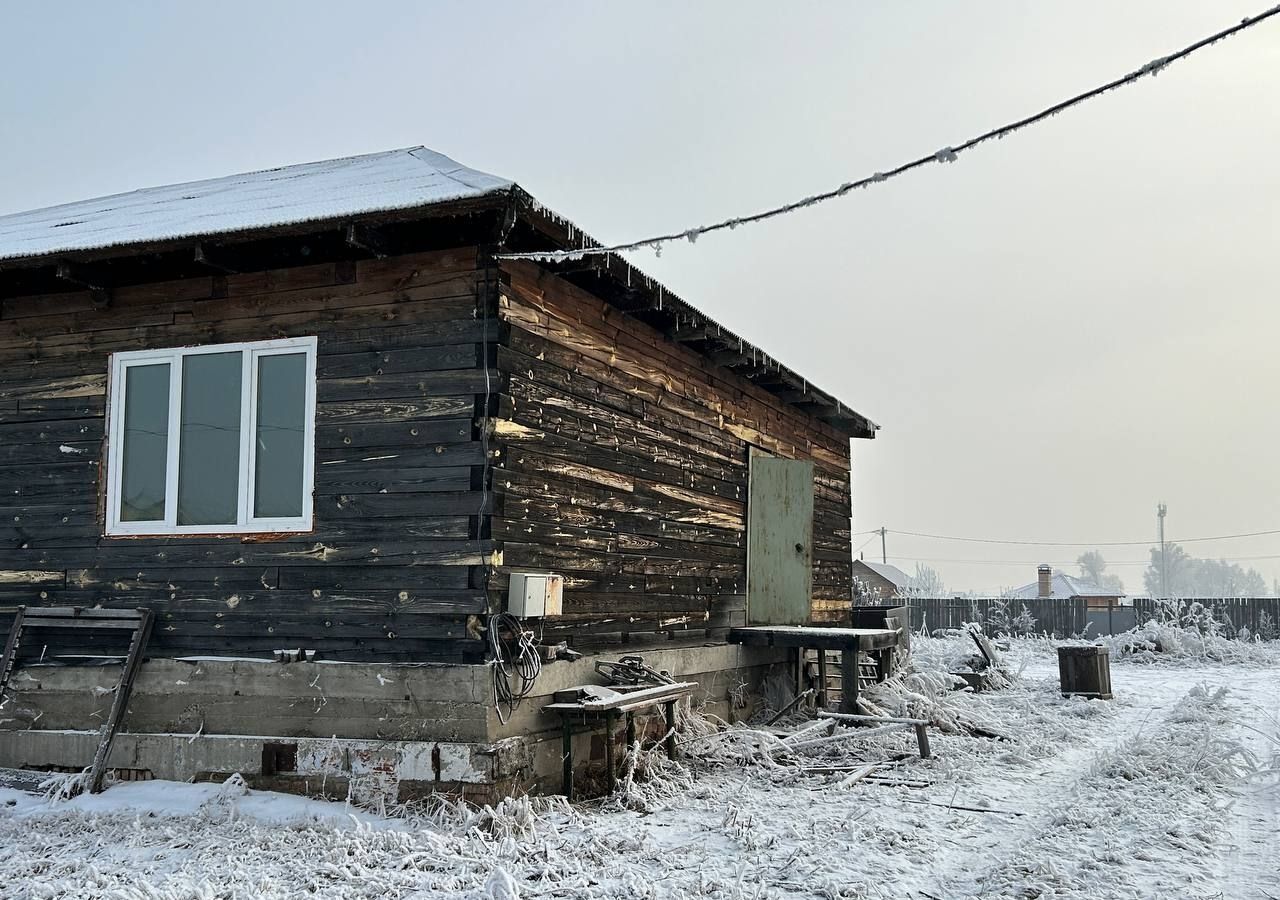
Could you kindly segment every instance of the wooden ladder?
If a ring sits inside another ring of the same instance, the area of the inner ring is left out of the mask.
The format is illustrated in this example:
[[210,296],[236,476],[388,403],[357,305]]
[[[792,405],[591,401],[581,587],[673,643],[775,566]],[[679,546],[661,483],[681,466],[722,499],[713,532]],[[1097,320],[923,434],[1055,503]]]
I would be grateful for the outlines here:
[[880,668],[877,661],[860,652],[858,658],[858,673],[860,688],[867,688],[879,682],[881,678]]
[[[825,688],[827,698],[834,703],[841,697],[842,678],[841,673],[842,662],[840,653],[836,651],[808,650],[805,655],[808,678],[816,685],[821,699]],[[861,650],[858,654],[858,676],[860,692],[878,683],[881,679],[878,661],[874,658]],[[826,662],[821,661],[823,653],[827,657]]]
[[113,691],[114,695],[110,713],[101,726],[99,743],[90,769],[89,793],[101,792],[107,762],[116,732],[126,709],[152,626],[152,613],[146,609],[124,610],[74,607],[19,607],[0,662],[0,700],[4,697],[16,665],[24,632],[31,629],[131,630],[130,642],[119,681]]

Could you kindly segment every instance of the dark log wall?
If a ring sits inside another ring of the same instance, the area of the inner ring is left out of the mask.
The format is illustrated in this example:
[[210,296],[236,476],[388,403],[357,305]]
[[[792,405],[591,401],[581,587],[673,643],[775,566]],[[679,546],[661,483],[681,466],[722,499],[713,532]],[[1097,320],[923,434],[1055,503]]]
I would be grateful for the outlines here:
[[[478,660],[483,652],[472,615],[485,613],[484,570],[492,548],[481,527],[483,452],[478,423],[486,391],[484,336],[498,325],[476,314],[494,306],[474,247],[378,260],[335,263],[118,288],[106,309],[96,309],[88,292],[0,300],[0,633],[6,632],[17,604],[148,606],[160,611],[151,647],[155,654],[260,654],[277,648],[310,647],[338,659]],[[104,538],[100,495],[108,358],[113,351],[301,336],[319,335],[315,531],[304,536]]]
[[511,262],[502,266],[498,304],[504,332],[497,362],[504,380],[493,432],[502,459],[492,478],[498,499],[492,529],[504,563],[490,581],[495,591],[505,589],[505,573],[513,569],[549,570],[566,575],[564,616],[544,623],[544,637],[580,645],[716,638],[745,620],[746,560],[745,518],[749,446],[816,462],[814,621],[835,621],[851,602],[850,440],[816,418],[783,404],[771,395],[565,281],[525,263]]

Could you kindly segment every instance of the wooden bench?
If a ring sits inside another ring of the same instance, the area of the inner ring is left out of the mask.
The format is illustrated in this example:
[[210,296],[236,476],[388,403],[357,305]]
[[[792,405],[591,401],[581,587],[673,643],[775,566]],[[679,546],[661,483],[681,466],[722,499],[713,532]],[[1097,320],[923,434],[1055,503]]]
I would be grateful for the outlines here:
[[[603,722],[605,729],[605,765],[610,793],[616,788],[617,780],[612,732],[619,715],[626,717],[626,738],[628,746],[633,746],[636,740],[634,714],[660,706],[665,707],[667,730],[665,745],[668,757],[674,759],[677,754],[675,735],[676,727],[675,707],[678,702],[692,693],[697,685],[691,681],[652,686],[612,686],[607,689],[618,696],[563,700],[544,706],[544,711],[557,713],[561,716],[563,760],[563,794],[572,801],[574,784],[572,754],[572,726],[576,719],[593,726]],[[602,686],[593,685],[556,693],[560,696]]]

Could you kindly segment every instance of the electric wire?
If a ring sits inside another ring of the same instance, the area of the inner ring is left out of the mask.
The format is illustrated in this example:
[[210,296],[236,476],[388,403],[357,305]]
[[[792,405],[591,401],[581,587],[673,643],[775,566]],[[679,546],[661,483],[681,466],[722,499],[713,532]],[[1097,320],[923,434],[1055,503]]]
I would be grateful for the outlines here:
[[[983,565],[1000,566],[1004,567],[1045,564],[1060,568],[1079,566],[1079,561],[1060,561],[1037,559],[1005,560],[945,558],[906,556],[891,556],[887,558],[899,562],[914,562]],[[1224,557],[1209,557],[1213,562],[1247,562],[1280,559],[1280,555],[1258,555],[1254,556]],[[1152,565],[1152,560],[1106,560],[1106,567],[1128,566],[1133,567]]]
[[[859,552],[874,541],[875,537],[873,536],[863,543],[856,548],[853,552],[855,559]],[[878,536],[879,532],[877,530],[874,535]]]
[[1173,63],[1280,14],[1280,4],[1167,55],[1156,59],[1127,74],[1068,98],[1023,118],[884,171],[842,184],[836,188],[795,201],[747,215],[646,238],[607,246],[595,246],[566,250],[497,254],[498,258],[551,262],[582,259],[587,256],[621,252],[650,247],[660,254],[663,244],[687,239],[691,244],[704,234],[760,222],[813,206],[886,181],[928,165],[955,162],[959,155],[990,141],[1001,139],[1015,132],[1035,125],[1085,102],[1163,71]]
[[[542,668],[542,661],[531,633],[525,630],[520,620],[508,613],[500,613],[490,616],[487,635],[494,666],[494,702],[499,721],[505,724],[524,698],[529,695]],[[501,636],[503,631],[512,636],[505,642]]]
[[[945,535],[908,531],[888,530],[887,534],[957,542],[1018,546],[1090,548],[1105,547],[1151,546],[1159,542],[1155,540],[1084,542],[1060,542],[979,538]],[[1208,542],[1280,535],[1280,529],[1253,532],[1183,538],[1166,542],[1179,544]]]

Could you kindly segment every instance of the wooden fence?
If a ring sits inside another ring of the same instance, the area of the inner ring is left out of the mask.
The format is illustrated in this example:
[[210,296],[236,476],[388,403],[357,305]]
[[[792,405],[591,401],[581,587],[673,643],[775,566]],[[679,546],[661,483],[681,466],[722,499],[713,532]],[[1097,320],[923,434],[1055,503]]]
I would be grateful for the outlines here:
[[1000,598],[917,598],[900,601],[910,608],[912,630],[958,628],[967,623],[978,623],[991,635],[1003,633],[1048,634],[1060,637],[1122,633],[1153,618],[1180,617],[1189,624],[1205,622],[1212,618],[1228,636],[1236,636],[1242,626],[1250,636],[1256,635],[1268,640],[1280,639],[1280,598],[1229,598],[1162,600],[1135,597],[1124,604],[1089,605],[1082,597],[1069,600],[1041,599],[1023,600]]
[[1249,636],[1257,636],[1267,640],[1280,639],[1280,597],[1264,598],[1203,598],[1166,601],[1138,598],[1133,601],[1140,621],[1177,615],[1189,624],[1195,623],[1199,616],[1208,615],[1223,628],[1225,634],[1236,636],[1243,627]]
[[1087,622],[1084,604],[1070,601],[1048,600],[1034,600],[1024,601],[999,598],[912,598],[906,601],[910,608],[913,630],[925,629],[929,631],[946,628],[958,628],[967,623],[981,624],[988,633],[1046,633],[1062,635],[1076,634],[1083,631]]

